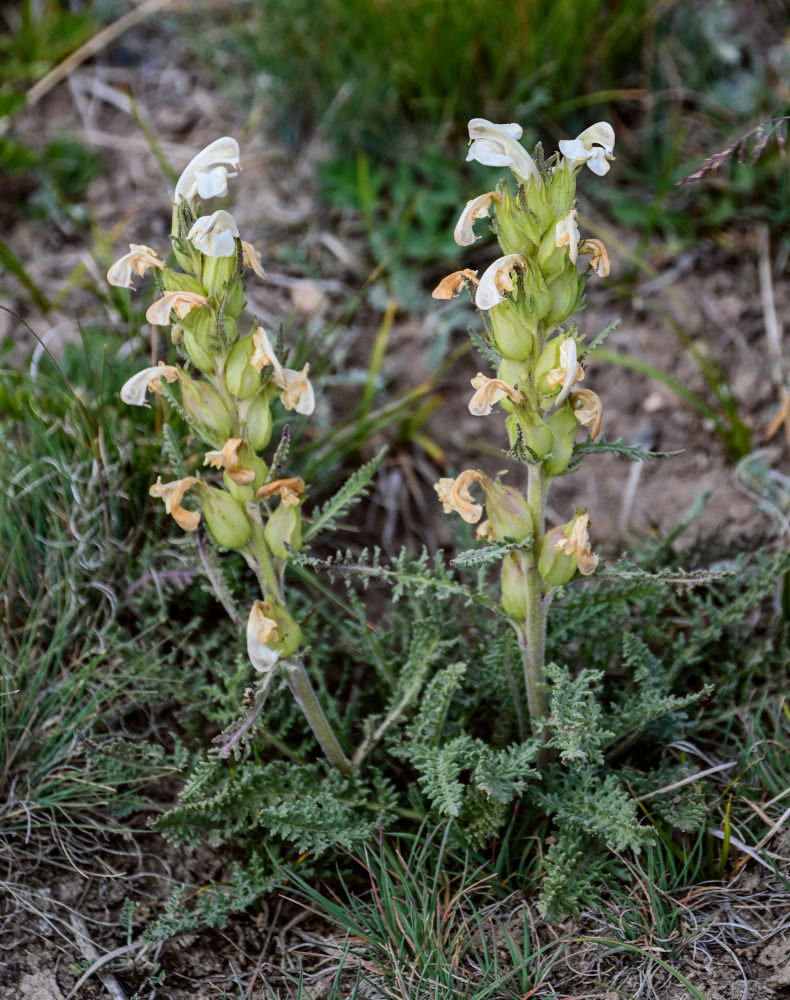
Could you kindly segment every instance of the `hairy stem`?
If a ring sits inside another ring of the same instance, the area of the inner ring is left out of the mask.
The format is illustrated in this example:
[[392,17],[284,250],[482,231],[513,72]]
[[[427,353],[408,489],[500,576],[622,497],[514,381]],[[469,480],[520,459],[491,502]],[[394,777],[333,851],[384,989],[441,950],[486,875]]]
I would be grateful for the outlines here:
[[282,664],[291,691],[302,710],[323,752],[330,764],[344,774],[350,774],[351,766],[318,700],[302,660],[294,658]]
[[534,544],[527,563],[526,578],[526,620],[516,629],[523,663],[528,706],[533,735],[543,735],[544,727],[540,720],[546,720],[549,713],[545,690],[545,649],[547,602],[544,598],[542,581],[537,566],[545,531],[545,511],[546,477],[541,464],[532,464],[528,470],[528,502],[532,516]]

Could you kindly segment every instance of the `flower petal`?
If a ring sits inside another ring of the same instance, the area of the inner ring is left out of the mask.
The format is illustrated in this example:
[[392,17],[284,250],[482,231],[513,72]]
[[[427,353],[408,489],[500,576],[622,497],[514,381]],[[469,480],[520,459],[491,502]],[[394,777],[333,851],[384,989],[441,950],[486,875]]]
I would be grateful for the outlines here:
[[259,277],[264,280],[267,278],[264,270],[261,265],[261,256],[254,246],[248,242],[241,240],[242,252],[242,262],[243,266],[250,269]]
[[269,672],[276,664],[281,654],[269,646],[269,642],[276,641],[279,637],[277,622],[266,616],[263,602],[257,600],[252,606],[248,620],[246,634],[248,655],[255,670],[265,674]]
[[466,161],[474,160],[488,166],[508,166],[519,180],[526,184],[531,180],[539,180],[540,176],[533,160],[517,140],[522,134],[522,128],[515,123],[503,124],[496,124],[481,118],[470,119],[468,124],[469,136],[471,142]]
[[472,386],[477,390],[469,402],[468,407],[470,413],[477,416],[485,416],[491,413],[493,405],[506,397],[510,398],[516,404],[523,402],[523,395],[502,380],[489,378],[479,372],[471,382]]
[[559,248],[567,246],[569,251],[569,257],[572,263],[576,264],[578,257],[578,247],[580,236],[576,220],[577,213],[575,209],[571,209],[565,217],[557,221],[555,228],[555,246]]
[[443,507],[444,513],[457,512],[468,523],[476,523],[481,519],[484,505],[475,503],[468,489],[472,483],[482,481],[483,476],[475,470],[466,470],[455,478],[442,478],[433,486]]
[[579,253],[591,255],[590,265],[600,277],[607,277],[610,273],[610,263],[607,251],[603,242],[597,239],[586,239],[579,245]]
[[286,368],[282,370],[283,378],[281,400],[285,408],[306,415],[312,414],[315,408],[315,400],[313,388],[307,376],[309,369],[309,364],[305,364],[302,370],[298,371]]
[[198,293],[186,291],[169,291],[151,305],[146,313],[146,319],[150,324],[164,326],[169,325],[171,311],[175,311],[178,318],[182,319],[194,308],[201,308],[210,304],[208,299]]
[[160,364],[156,366],[151,366],[139,372],[126,381],[120,391],[120,397],[126,404],[141,406],[147,406],[146,395],[148,391],[161,392],[160,379],[164,377],[169,384],[181,377],[180,371],[176,366]]
[[144,245],[130,244],[130,252],[117,260],[110,268],[107,273],[107,280],[109,284],[118,287],[133,287],[132,276],[143,276],[148,268],[164,269],[165,264],[152,249]]
[[192,202],[198,194],[203,199],[227,194],[227,179],[234,176],[241,169],[238,143],[231,137],[226,136],[213,141],[192,159],[182,173],[177,183],[174,194],[175,204],[185,201]]
[[602,420],[602,402],[596,393],[588,389],[574,389],[570,394],[571,403],[577,420],[580,425],[591,427],[590,434],[591,440],[594,440],[599,432]]
[[181,500],[186,492],[200,481],[195,477],[188,477],[166,483],[161,483],[161,477],[157,477],[157,482],[150,487],[149,494],[153,497],[158,497],[163,499],[167,513],[172,515],[178,525],[187,531],[196,531],[200,520],[200,512],[187,510],[181,506]]
[[441,280],[432,293],[432,297],[438,299],[451,299],[460,293],[465,286],[467,280],[477,285],[477,270],[465,269],[451,273]]
[[231,214],[223,210],[219,210],[209,215],[198,219],[188,232],[187,237],[199,251],[205,255],[215,258],[233,256],[236,251],[235,239],[239,237],[239,230]]
[[463,246],[472,245],[477,238],[474,233],[474,224],[477,219],[483,217],[488,217],[490,204],[493,200],[502,201],[502,196],[496,191],[490,191],[468,201],[456,225],[454,232],[454,239],[457,244]]
[[514,270],[525,266],[524,258],[519,254],[509,254],[494,261],[486,270],[481,278],[476,291],[475,302],[478,309],[485,310],[491,309],[503,301],[506,291],[512,291],[514,286],[511,274]]
[[275,355],[273,347],[263,327],[259,326],[253,333],[253,342],[255,349],[248,362],[260,373],[263,367],[272,365],[273,370],[273,379],[275,383],[282,386],[284,382],[283,370]]
[[257,498],[266,499],[278,493],[284,506],[294,506],[298,505],[305,491],[305,481],[300,477],[291,477],[267,482],[256,491]]

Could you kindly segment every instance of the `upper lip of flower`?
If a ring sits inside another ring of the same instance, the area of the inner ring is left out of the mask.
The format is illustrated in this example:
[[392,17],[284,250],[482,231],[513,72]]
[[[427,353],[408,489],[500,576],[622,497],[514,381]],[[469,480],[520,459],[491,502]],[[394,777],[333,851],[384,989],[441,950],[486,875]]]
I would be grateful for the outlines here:
[[487,192],[468,201],[456,225],[454,232],[454,241],[461,246],[468,246],[473,244],[477,238],[474,233],[474,223],[479,217],[488,217],[488,210],[492,201],[502,201],[502,196],[496,190]]
[[236,240],[239,236],[239,230],[231,214],[224,210],[218,210],[208,216],[201,217],[196,221],[188,232],[187,237],[200,252],[211,257],[228,257],[234,255],[236,251]]
[[168,325],[171,311],[175,311],[180,320],[193,308],[200,308],[209,304],[206,297],[198,293],[186,291],[168,291],[160,298],[154,301],[146,313],[146,320],[153,325]]
[[192,202],[197,194],[204,199],[227,194],[227,178],[235,175],[241,169],[239,147],[237,141],[231,137],[225,136],[213,141],[192,159],[182,173],[176,185],[174,196],[176,204],[185,201]]
[[507,396],[516,404],[523,402],[524,397],[520,392],[498,378],[491,379],[479,372],[471,382],[476,391],[470,400],[468,406],[470,413],[482,416],[491,414],[492,406]]
[[566,216],[558,220],[555,227],[555,247],[561,247],[568,246],[569,260],[575,264],[578,258],[578,248],[580,236],[576,218],[577,213],[575,209],[571,209]]
[[523,131],[517,123],[497,124],[482,118],[474,118],[469,121],[468,128],[471,143],[466,160],[475,160],[485,165],[509,167],[520,181],[526,184],[531,180],[538,180],[540,175],[533,160],[518,141]]
[[164,377],[168,383],[175,381],[181,377],[180,371],[176,366],[160,364],[160,365],[148,367],[133,376],[125,382],[120,391],[120,398],[126,403],[131,405],[146,406],[145,398],[147,391],[162,392],[157,380]]

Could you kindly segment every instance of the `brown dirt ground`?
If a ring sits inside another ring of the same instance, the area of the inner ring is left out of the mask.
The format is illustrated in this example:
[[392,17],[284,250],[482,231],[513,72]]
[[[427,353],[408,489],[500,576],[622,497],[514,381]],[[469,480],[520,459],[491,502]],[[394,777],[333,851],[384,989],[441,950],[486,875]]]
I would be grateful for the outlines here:
[[[88,205],[96,232],[109,234],[110,250],[93,247],[86,235],[43,225],[19,225],[4,237],[49,294],[71,284],[58,307],[42,317],[10,281],[4,299],[56,352],[78,333],[77,323],[120,321],[84,285],[103,282],[107,266],[131,241],[165,247],[169,229],[168,184],[130,109],[129,93],[168,162],[178,171],[194,152],[220,134],[235,134],[242,147],[244,173],[235,182],[232,207],[246,238],[261,248],[269,281],[249,290],[250,308],[268,327],[293,318],[313,328],[337,316],[344,301],[360,288],[370,273],[357,221],[331,213],[317,202],[314,166],[323,151],[320,138],[294,155],[265,132],[265,104],[237,107],[199,68],[176,32],[143,26],[101,52],[15,121],[12,131],[35,146],[61,127],[104,156],[106,167],[88,191]],[[657,276],[638,280],[633,298],[623,299],[612,287],[590,285],[581,327],[592,335],[618,316],[623,321],[608,345],[658,366],[698,393],[706,392],[701,376],[661,313],[667,313],[726,366],[737,402],[770,469],[788,470],[788,443],[782,430],[763,441],[779,405],[766,348],[766,299],[758,278],[760,254],[769,253],[777,315],[788,312],[787,261],[774,259],[756,229],[736,228],[716,244],[695,247],[672,259],[652,259]],[[721,554],[768,536],[775,524],[744,489],[738,471],[709,424],[660,385],[616,366],[592,363],[585,382],[605,401],[604,432],[610,440],[644,435],[658,450],[683,450],[680,456],[639,467],[607,457],[594,457],[577,473],[555,485],[550,505],[552,519],[566,521],[577,504],[589,507],[597,541],[613,553],[627,534],[668,531],[703,490],[711,491],[710,502],[682,541],[711,540]],[[42,864],[10,871],[5,884],[7,915],[0,943],[0,999],[61,1000],[74,987],[82,927],[101,953],[128,944],[118,916],[124,897],[134,898],[139,925],[157,911],[175,879],[195,888],[223,875],[223,861],[206,849],[193,855],[170,848],[148,832],[133,841],[119,835],[72,848],[70,860],[53,847]],[[114,966],[115,983],[94,978],[78,994],[85,999],[132,996],[178,999],[262,995],[262,974],[285,993],[283,970],[295,970],[298,955],[313,955],[311,995],[319,996],[331,977],[330,927],[277,896],[255,914],[239,916],[226,928],[168,942],[159,953],[134,951],[135,967]],[[790,998],[790,900],[748,867],[736,885],[715,888],[688,907],[681,967],[711,1000]],[[662,980],[655,964],[607,957],[603,946],[574,944],[546,987],[548,996],[655,996],[678,1000],[688,992]],[[472,418],[464,408],[478,363],[468,354],[442,382],[443,402],[428,425],[451,467],[460,469],[487,450],[490,471],[501,469],[502,420]],[[428,354],[438,335],[455,345],[474,312],[454,320],[425,290],[424,300],[403,305],[397,315],[384,372],[403,388],[428,375]],[[417,482],[411,524],[417,538],[448,539],[430,484],[445,468],[409,451],[395,455],[389,468],[396,484]],[[590,916],[566,928],[535,927],[539,936],[618,935],[616,921]],[[17,320],[2,312],[0,334],[17,340],[16,361],[24,363],[32,342]],[[627,267],[629,234],[610,234],[614,273]],[[168,971],[164,986],[143,985],[155,959]],[[382,317],[372,304],[355,321],[374,333]],[[386,510],[387,497],[373,499]]]

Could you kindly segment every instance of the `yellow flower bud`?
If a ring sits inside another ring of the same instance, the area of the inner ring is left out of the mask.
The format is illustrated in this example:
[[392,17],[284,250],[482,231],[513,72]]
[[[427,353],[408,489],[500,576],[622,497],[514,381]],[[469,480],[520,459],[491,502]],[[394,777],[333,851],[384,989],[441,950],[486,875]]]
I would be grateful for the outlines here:
[[223,490],[205,486],[201,491],[202,511],[211,533],[219,545],[229,549],[240,548],[248,541],[251,531],[251,524],[243,505]]

